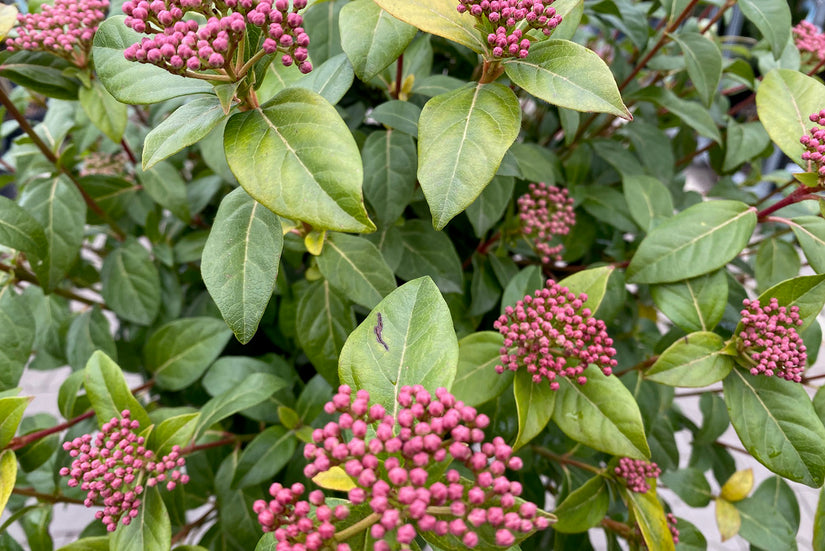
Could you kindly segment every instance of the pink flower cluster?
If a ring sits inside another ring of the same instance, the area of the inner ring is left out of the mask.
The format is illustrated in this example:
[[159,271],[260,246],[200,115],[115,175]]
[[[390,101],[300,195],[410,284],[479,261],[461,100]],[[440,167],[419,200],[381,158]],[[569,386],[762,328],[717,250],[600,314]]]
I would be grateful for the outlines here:
[[160,460],[156,460],[153,451],[146,448],[143,437],[138,437],[134,432],[140,424],[135,420],[130,420],[130,410],[123,410],[121,420],[116,417],[105,423],[95,438],[87,434],[64,443],[63,447],[74,459],[70,467],[60,468],[60,476],[70,476],[68,483],[70,487],[79,486],[88,492],[84,503],[86,507],[92,507],[99,496],[103,499],[104,509],[94,515],[103,522],[108,531],[115,531],[119,519],[126,526],[137,515],[145,485],[150,487],[165,482],[168,490],[173,490],[178,483],[186,484],[190,478],[178,470],[186,464],[178,446]]
[[[527,295],[513,307],[507,306],[504,314],[494,323],[494,327],[505,337],[504,344],[500,351],[502,364],[495,366],[500,374],[506,369],[517,371],[523,364],[537,384],[543,378],[549,380],[551,389],[558,390],[559,384],[555,379],[559,376],[575,378],[580,385],[585,383],[584,368],[591,363],[599,366],[605,375],[610,375],[617,362],[613,359],[617,351],[612,347],[613,341],[607,334],[604,321],[591,317],[591,311],[583,306],[587,299],[585,294],[576,295],[552,280],[548,280],[545,288],[535,291],[534,296]],[[568,365],[570,359],[575,361]]]
[[617,477],[625,479],[627,487],[630,491],[638,493],[648,493],[650,486],[646,479],[656,478],[661,474],[661,470],[656,463],[624,457],[619,460],[618,466],[614,470]]
[[667,513],[666,516],[667,523],[673,539],[674,544],[679,544],[679,536],[680,532],[677,528],[678,519],[671,513]]
[[[296,12],[306,7],[307,0],[285,0],[221,0],[214,3],[210,0],[126,0],[122,8],[126,16],[125,24],[137,32],[154,34],[151,38],[145,37],[138,43],[127,48],[124,55],[131,61],[154,64],[176,74],[186,74],[186,71],[223,70],[231,76],[233,59],[248,25],[262,29],[264,39],[260,47],[265,54],[282,53],[281,61],[286,67],[296,63],[303,74],[313,70],[308,58],[309,37],[303,27],[303,17]],[[195,20],[182,21],[188,12],[200,13],[209,19],[201,28]]]
[[[523,486],[506,478],[505,469],[521,469],[522,462],[500,436],[484,443],[488,418],[455,398],[443,388],[437,389],[434,397],[420,385],[401,387],[397,397],[398,411],[390,414],[379,404],[369,405],[369,392],[360,389],[353,398],[351,388],[343,384],[325,409],[329,414],[339,413],[338,420],[312,432],[313,442],[305,446],[304,455],[309,461],[303,472],[309,478],[339,465],[356,484],[347,494],[352,505],[368,504],[375,520],[369,527],[375,551],[390,551],[392,541],[403,547],[409,546],[418,532],[431,532],[439,536],[452,535],[470,549],[480,542],[476,530],[487,524],[495,531],[495,545],[510,547],[516,542],[516,535],[547,528],[548,520],[540,515],[536,505],[518,500]],[[277,500],[256,504],[259,520],[266,529],[275,531],[279,551],[315,550],[334,537],[329,526],[306,524],[307,531],[289,529],[291,519],[278,514]],[[462,480],[457,469],[440,470],[453,461],[459,462],[473,474],[473,481]],[[346,513],[337,509],[330,514],[341,519]],[[311,496],[310,501],[322,503],[322,495]],[[349,549],[338,545],[338,551]]]
[[524,58],[528,55],[530,41],[517,26],[522,21],[526,21],[531,28],[541,30],[546,37],[560,24],[562,19],[550,5],[554,1],[530,0],[460,0],[456,10],[460,13],[469,13],[477,18],[483,26],[487,20],[491,31],[494,27],[494,32],[490,32],[487,37],[488,44],[492,47],[492,55],[497,58],[513,57]]
[[770,377],[774,375],[790,381],[800,382],[807,360],[806,348],[795,327],[803,325],[797,305],[789,308],[779,306],[776,298],[771,298],[768,305],[761,306],[759,300],[743,300],[745,308],[741,312],[744,330],[740,332],[740,349],[749,356],[752,366],[750,370],[752,375],[763,374]]
[[561,259],[560,254],[564,246],[560,244],[551,247],[551,241],[554,236],[568,234],[576,219],[573,207],[573,199],[569,197],[566,189],[562,189],[542,183],[530,183],[528,193],[521,196],[518,200],[519,216],[522,222],[522,230],[525,235],[532,238],[537,251],[540,253],[542,262],[546,264],[552,261]]
[[43,4],[40,13],[18,14],[17,37],[6,40],[7,49],[13,51],[17,49],[49,52],[59,56],[80,67],[85,66],[92,44],[93,37],[100,22],[104,20],[109,6],[109,0],[55,0],[53,5]]
[[801,52],[809,54],[812,61],[825,61],[825,33],[823,33],[813,24],[804,20],[792,28],[796,48]]
[[816,171],[820,177],[825,177],[825,109],[810,115],[809,119],[817,125],[810,129],[810,136],[804,135],[800,138],[800,142],[805,146],[806,150],[802,154],[802,159],[810,162],[816,167]]

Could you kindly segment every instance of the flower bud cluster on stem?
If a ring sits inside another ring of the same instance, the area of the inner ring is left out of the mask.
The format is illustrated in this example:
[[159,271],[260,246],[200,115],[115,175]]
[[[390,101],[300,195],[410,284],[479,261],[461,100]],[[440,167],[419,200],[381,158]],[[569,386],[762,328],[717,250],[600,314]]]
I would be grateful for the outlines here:
[[802,154],[802,159],[811,163],[813,171],[817,173],[821,182],[825,181],[825,109],[824,109],[809,116],[810,121],[815,123],[815,126],[810,129],[810,135],[804,135],[800,138],[800,142],[807,149]]
[[522,231],[527,237],[531,238],[536,249],[540,255],[542,263],[547,264],[554,260],[561,260],[562,244],[551,245],[554,236],[567,235],[576,222],[573,206],[574,201],[568,194],[567,189],[561,189],[541,182],[529,184],[529,193],[523,195],[518,199],[519,217],[522,223]]
[[[283,489],[276,485],[270,491],[275,500],[255,502],[255,511],[264,529],[275,533],[278,551],[319,550],[347,551],[349,547],[344,540],[367,528],[377,551],[408,548],[418,533],[453,536],[470,549],[479,543],[478,530],[485,526],[492,528],[496,545],[510,548],[517,540],[517,535],[547,528],[549,523],[535,504],[518,499],[522,491],[521,483],[507,479],[506,469],[520,470],[522,462],[500,436],[486,443],[484,430],[489,424],[489,419],[439,387],[433,395],[419,385],[401,387],[397,397],[397,412],[389,413],[379,404],[369,405],[369,392],[360,389],[353,398],[351,388],[343,384],[325,408],[328,414],[339,413],[338,420],[313,431],[313,443],[305,445],[304,456],[309,462],[303,472],[308,478],[340,466],[355,484],[347,493],[352,506],[368,504],[373,513],[336,534],[333,520],[347,518],[346,508],[322,509],[324,498],[322,491],[311,492],[309,502],[297,501],[304,488]],[[460,463],[472,473],[473,480],[462,480],[457,469],[442,470],[453,461]],[[316,518],[307,517],[310,504],[318,506]]]
[[628,489],[633,492],[638,493],[646,493],[651,489],[647,479],[655,479],[661,474],[661,470],[656,463],[625,457],[620,459],[618,464],[614,471],[617,477],[625,480]]
[[65,59],[78,67],[84,68],[88,61],[94,35],[100,23],[105,19],[109,4],[109,0],[55,0],[53,5],[43,4],[40,13],[18,14],[17,37],[7,39],[6,44],[8,50],[46,51]]
[[815,65],[814,69],[809,74],[815,73],[825,65],[825,33],[822,32],[811,22],[804,20],[792,28],[794,42],[796,46],[803,58],[803,64]]
[[168,490],[173,490],[178,483],[186,484],[190,478],[179,470],[186,464],[179,447],[175,446],[170,453],[158,460],[153,451],[145,447],[144,438],[135,435],[140,423],[130,419],[130,410],[124,410],[121,414],[122,418],[115,417],[102,425],[101,430],[94,438],[87,434],[64,443],[63,447],[74,459],[69,467],[60,468],[60,475],[69,477],[68,486],[73,487],[79,486],[88,493],[84,503],[86,507],[93,507],[98,497],[103,499],[104,509],[96,512],[95,517],[103,522],[109,532],[115,531],[118,521],[127,526],[137,514],[145,488],[164,482]]
[[494,327],[505,337],[504,344],[500,351],[501,363],[495,367],[500,374],[506,369],[516,371],[523,366],[531,374],[535,384],[547,378],[553,391],[559,389],[558,376],[574,378],[580,384],[585,384],[587,379],[583,374],[584,368],[591,363],[599,366],[605,375],[610,375],[617,362],[613,357],[616,353],[603,321],[592,317],[590,309],[583,307],[588,297],[584,294],[576,295],[552,280],[548,280],[545,288],[535,291],[533,296],[527,295],[513,307],[507,306],[504,314],[494,323]]
[[796,329],[803,324],[798,306],[779,306],[777,298],[771,298],[768,305],[762,306],[758,300],[744,299],[741,322],[745,328],[739,333],[739,350],[750,360],[750,372],[754,375],[776,376],[790,381],[801,382],[802,374],[807,362],[806,348]]
[[[286,67],[296,63],[303,74],[313,70],[308,55],[309,37],[303,27],[303,17],[297,12],[306,6],[308,0],[277,0],[127,0],[123,5],[123,11],[127,16],[124,24],[138,32],[152,34],[127,48],[124,53],[127,60],[156,65],[172,73],[211,80],[237,82],[244,78],[255,62],[266,54],[282,53],[281,61]],[[259,50],[248,59],[245,58],[244,40],[248,27],[258,27],[262,32],[263,39]],[[206,24],[200,27],[195,19],[183,20],[188,13],[197,13],[207,18]]]

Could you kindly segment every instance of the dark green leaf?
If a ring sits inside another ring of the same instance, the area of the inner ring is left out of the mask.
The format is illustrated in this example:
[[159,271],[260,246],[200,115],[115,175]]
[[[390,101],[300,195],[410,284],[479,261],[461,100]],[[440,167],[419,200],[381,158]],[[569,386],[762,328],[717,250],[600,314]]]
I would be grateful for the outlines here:
[[330,58],[294,83],[294,87],[306,88],[319,94],[332,105],[337,104],[350,88],[354,79],[354,74],[352,65],[345,54],[341,53]]
[[716,441],[729,427],[730,421],[724,400],[717,395],[706,393],[701,396],[699,403],[703,418],[702,426],[694,435],[694,440],[695,444],[704,445],[709,445]]
[[764,290],[780,282],[798,275],[801,265],[798,252],[791,244],[780,239],[766,239],[758,246],[755,264],[755,273],[758,290]]
[[791,227],[808,261],[813,269],[820,274],[825,272],[825,220],[818,216],[801,216],[793,219],[790,222]]
[[126,129],[128,113],[127,106],[116,99],[101,85],[99,80],[93,80],[90,87],[80,87],[78,95],[79,103],[89,118],[95,126],[115,143],[119,144]]
[[378,122],[392,129],[394,129],[414,137],[418,137],[418,123],[422,109],[413,103],[397,100],[392,100],[376,106],[370,116]]
[[103,286],[102,295],[107,305],[123,319],[142,325],[149,325],[158,314],[160,307],[160,279],[158,271],[145,248],[136,241],[132,241],[108,254],[104,262],[101,272],[101,278]]
[[297,314],[298,342],[318,372],[322,374],[330,384],[338,384],[338,359],[347,337],[356,328],[355,318],[350,303],[333,289],[328,280],[315,283],[304,292],[298,304]]
[[42,225],[24,209],[19,206],[13,201],[5,197],[0,197],[0,244],[40,257],[46,256],[47,240]]
[[138,510],[138,514],[127,527],[118,522],[118,528],[111,538],[110,549],[120,551],[170,551],[172,537],[171,524],[166,507],[160,495],[160,490],[156,487],[148,487],[142,496],[142,502]]
[[770,45],[775,58],[779,58],[791,38],[791,14],[788,3],[783,0],[739,0],[738,6],[744,16],[756,26]]
[[753,159],[755,155],[764,150],[770,142],[770,138],[760,122],[749,122],[740,124],[731,119],[728,124],[725,147],[725,157],[722,171],[730,171]]
[[709,138],[718,143],[722,143],[722,137],[713,119],[707,109],[697,103],[680,98],[671,91],[664,88],[651,86],[632,94],[631,99],[653,102],[666,109],[702,136]]
[[362,151],[365,177],[363,187],[365,196],[374,210],[377,220],[383,225],[393,224],[402,213],[411,200],[415,191],[417,158],[416,146],[411,136],[398,131],[374,131],[367,138]]
[[243,451],[234,474],[231,486],[234,489],[243,488],[264,482],[269,480],[288,464],[297,446],[297,439],[292,431],[288,430],[281,426],[273,426],[268,428],[255,437]]
[[558,521],[553,525],[553,530],[563,533],[581,533],[596,525],[606,516],[610,499],[607,485],[602,477],[596,475],[567,496],[554,510],[554,514],[558,517]]
[[679,45],[685,60],[688,74],[695,88],[705,105],[710,106],[720,81],[722,72],[722,55],[718,46],[711,40],[704,35],[697,32],[683,31],[671,36]]
[[190,218],[185,184],[178,170],[168,162],[158,162],[145,171],[138,171],[138,178],[151,198],[160,205],[168,209],[182,221],[188,222]]
[[473,227],[476,236],[480,238],[501,219],[512,197],[515,182],[513,177],[496,175],[472,204],[468,206],[465,211],[470,222]]
[[719,270],[696,278],[669,284],[651,286],[651,294],[655,304],[673,323],[686,332],[701,331],[710,331],[717,325],[722,318],[728,296],[728,283],[724,270]]
[[796,536],[799,528],[800,514],[799,507],[793,490],[780,477],[771,477],[762,482],[751,496],[734,504],[740,514],[742,523],[738,535],[762,549],[784,549],[791,550],[796,549]]
[[30,356],[35,339],[36,325],[35,320],[24,298],[16,294],[9,285],[0,290],[0,391],[17,387]]
[[699,508],[707,506],[713,497],[713,493],[707,480],[703,472],[694,468],[686,468],[678,470],[666,472],[661,476],[661,480],[667,487],[678,495],[684,502],[690,506]]
[[704,387],[724,379],[733,367],[735,363],[733,357],[723,354],[726,344],[723,338],[713,332],[696,332],[679,339],[660,355],[651,368],[645,372],[645,378],[667,385],[681,387]]
[[463,401],[466,405],[475,407],[494,398],[503,392],[511,383],[514,375],[508,370],[501,374],[496,372],[495,366],[500,364],[500,349],[503,343],[503,336],[490,330],[467,335],[458,342],[459,350],[459,356],[457,372],[452,392],[457,399]]
[[377,247],[364,238],[334,232],[326,239],[322,253],[317,257],[318,267],[325,278],[353,302],[372,309],[388,294],[396,288],[395,277]]
[[518,301],[522,300],[527,295],[533,295],[536,290],[541,290],[544,286],[544,279],[542,275],[541,270],[538,266],[529,266],[524,268],[508,282],[503,292],[501,304],[501,313],[503,314],[506,307],[510,306],[514,307]]
[[66,356],[74,371],[83,369],[94,352],[100,350],[116,361],[117,357],[117,348],[111,333],[109,322],[102,312],[99,307],[95,306],[74,318],[66,335],[67,346]]
[[443,293],[458,293],[463,291],[461,263],[453,244],[448,236],[432,229],[431,225],[422,220],[413,219],[406,222],[400,229],[403,252],[401,259],[395,271],[401,279],[410,280],[424,276],[430,276]]
[[67,61],[48,52],[23,51],[16,52],[5,58],[0,66],[0,76],[8,79],[17,84],[35,92],[54,98],[66,100],[76,100],[80,86],[79,81],[64,74],[65,70],[72,67]]
[[673,215],[673,204],[670,190],[656,178],[643,175],[632,175],[623,178],[623,192],[630,213],[636,223],[644,230],[649,232],[661,221]]

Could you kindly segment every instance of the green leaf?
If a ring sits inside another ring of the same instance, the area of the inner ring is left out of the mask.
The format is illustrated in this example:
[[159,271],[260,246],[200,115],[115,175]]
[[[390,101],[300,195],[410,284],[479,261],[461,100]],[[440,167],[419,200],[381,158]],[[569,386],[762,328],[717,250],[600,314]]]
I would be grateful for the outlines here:
[[260,108],[235,114],[228,121],[224,134],[224,143],[228,164],[240,183],[251,196],[275,213],[287,218],[309,222],[315,229],[360,232],[375,230],[365,210],[361,194],[363,175],[362,161],[355,142],[347,126],[332,106],[317,93],[301,88],[289,88],[282,91]]
[[125,26],[123,16],[112,16],[105,20],[95,32],[93,54],[96,73],[101,82],[116,99],[125,104],[148,104],[161,102],[179,96],[200,93],[210,93],[213,87],[206,81],[174,75],[156,66],[126,60],[123,52],[129,46],[135,43],[139,43],[144,36]]
[[799,528],[800,514],[799,507],[794,492],[788,484],[778,477],[772,477],[763,481],[751,496],[735,504],[740,514],[742,523],[738,535],[762,549],[783,549],[792,550],[797,548],[796,537]]
[[297,313],[298,342],[315,368],[330,384],[337,385],[338,359],[347,337],[356,328],[355,317],[350,303],[333,289],[328,280],[312,284],[302,296],[298,304]]
[[716,124],[707,109],[698,103],[680,98],[673,92],[660,87],[651,86],[634,93],[629,99],[652,102],[666,109],[702,136],[709,138],[718,143],[722,143],[722,137]]
[[633,396],[616,376],[605,376],[597,366],[591,364],[582,373],[588,380],[583,386],[562,376],[556,379],[560,384],[557,395],[553,419],[562,431],[572,439],[595,449],[615,455],[644,459],[650,456],[640,411]]
[[50,179],[38,181],[26,186],[19,203],[44,228],[47,246],[46,254],[39,258],[32,258],[33,268],[44,291],[51,292],[62,280],[64,276],[76,261],[82,241],[86,218],[86,205],[79,191],[66,177],[61,176]]
[[558,521],[553,524],[553,530],[563,533],[578,533],[583,532],[597,525],[607,514],[610,498],[607,484],[602,476],[595,476],[570,493],[554,510],[554,514],[558,517]]
[[474,230],[475,235],[480,238],[501,219],[511,200],[516,180],[511,176],[496,175],[475,200],[464,210]]
[[269,423],[279,422],[279,416],[278,411],[280,407],[293,405],[294,399],[291,389],[297,376],[293,368],[282,359],[276,356],[267,357],[267,361],[244,356],[221,356],[208,370],[201,382],[203,387],[209,395],[214,397],[240,385],[249,374],[256,373],[267,373],[285,381],[285,389],[257,405],[241,411],[240,414],[252,419]]
[[[811,276],[799,276],[780,283],[763,292],[758,298],[762,304],[768,304],[771,298],[777,298],[778,304],[785,307],[797,306],[799,310],[799,316],[803,320],[803,324],[797,328],[798,332],[802,331],[810,325],[825,306],[825,275],[815,275]],[[742,330],[741,322],[736,328],[735,335]]]
[[417,175],[433,216],[433,226],[439,230],[474,201],[496,173],[503,157],[518,135],[521,121],[521,110],[515,93],[506,86],[496,83],[487,84],[469,83],[454,91],[434,97],[425,104],[420,117],[418,149],[419,159]]
[[770,144],[770,138],[761,122],[749,122],[741,124],[729,118],[727,130],[725,148],[725,157],[723,165],[723,171],[728,172],[753,159],[755,155],[764,150]]
[[345,2],[338,0],[330,0],[332,1],[316,2],[303,12],[303,23],[307,33],[316,38],[310,42],[309,53],[311,60],[315,63],[323,63],[342,52],[341,43],[341,38],[339,34],[339,14]]
[[170,210],[176,217],[185,222],[189,222],[190,216],[186,191],[186,185],[179,172],[174,166],[166,162],[158,162],[146,171],[138,170],[137,175],[144,188],[151,198],[160,205]]
[[623,192],[631,215],[640,228],[649,232],[660,222],[673,216],[674,207],[671,194],[667,187],[656,178],[639,174],[640,175],[628,175],[623,178]]
[[99,80],[93,80],[90,87],[80,87],[78,97],[79,103],[93,124],[116,144],[120,143],[126,128],[128,115],[127,106],[116,99],[101,85]]
[[196,317],[175,320],[160,327],[148,340],[144,349],[145,367],[154,377],[159,387],[168,390],[182,390],[198,379],[221,352],[232,334],[221,320],[208,317]]
[[58,398],[58,409],[61,415],[66,419],[70,419],[81,414],[91,406],[87,395],[79,395],[80,390],[83,386],[85,375],[85,371],[76,371],[66,378],[62,383],[59,389]]
[[10,389],[17,386],[30,357],[35,340],[36,330],[35,320],[24,298],[18,295],[8,286],[0,290],[0,391]]
[[345,54],[341,53],[330,58],[294,83],[293,86],[307,89],[316,92],[333,105],[337,104],[351,87],[354,79],[353,67]]
[[[638,227],[634,222],[623,194],[614,188],[602,186],[584,186],[581,193],[582,201],[582,207],[595,218],[605,222],[624,232],[635,233]],[[591,162],[588,155],[587,163]]]
[[517,371],[514,378],[514,395],[517,408],[518,426],[518,433],[513,448],[517,450],[542,432],[553,415],[556,401],[556,391],[552,390],[549,383],[543,379],[538,382],[533,382],[533,376],[524,368]]
[[544,288],[544,279],[541,270],[538,266],[529,266],[524,268],[508,282],[503,292],[501,304],[501,315],[507,306],[513,306],[527,295],[533,295],[535,291]]
[[661,551],[674,551],[673,537],[670,531],[662,505],[656,496],[655,491],[650,491],[644,494],[629,491],[625,493],[627,500],[628,508],[632,511],[647,547]]
[[137,420],[140,424],[141,431],[151,425],[148,415],[143,407],[134,397],[128,387],[121,368],[103,352],[97,351],[91,356],[85,368],[85,376],[84,385],[88,397],[97,417],[99,425],[107,422],[116,417],[120,419],[122,410],[130,410],[132,419]]
[[577,295],[583,294],[587,295],[585,305],[592,313],[596,314],[604,298],[608,288],[608,283],[615,270],[615,266],[602,266],[577,272],[559,281],[558,284],[567,288]]
[[692,507],[699,508],[707,506],[714,496],[709,484],[703,472],[698,469],[692,468],[685,468],[677,470],[665,472],[661,477],[662,482],[671,490],[677,494],[685,503]]
[[83,369],[94,352],[100,350],[117,361],[117,348],[111,333],[109,322],[99,307],[95,306],[79,315],[72,320],[66,335],[66,358],[74,370],[79,370]]
[[431,278],[424,277],[409,282],[394,291],[381,301],[358,327],[350,334],[341,352],[339,363],[339,375],[341,382],[356,390],[364,389],[370,392],[371,401],[383,405],[393,416],[399,407],[396,398],[401,386],[420,384],[432,393],[439,387],[450,389],[456,376],[459,351],[449,308]]
[[172,532],[170,519],[164,502],[157,487],[148,487],[142,496],[142,502],[138,510],[138,514],[127,527],[118,522],[118,528],[110,538],[110,551],[169,551],[171,547]]
[[425,32],[451,40],[469,48],[479,54],[486,52],[488,47],[475,27],[475,18],[469,15],[457,13],[456,4],[450,0],[423,0],[413,3],[402,0],[379,0],[375,3],[398,19],[416,27]]
[[418,137],[418,123],[421,112],[421,108],[415,104],[406,101],[396,100],[392,100],[383,103],[375,107],[370,116],[381,124],[414,137]]
[[460,259],[450,238],[446,235],[436,231],[425,220],[413,219],[405,222],[399,232],[401,237],[403,254],[395,272],[401,278],[409,281],[424,276],[430,276],[443,293],[459,293],[463,291],[463,279]]
[[737,368],[724,380],[724,396],[732,424],[747,452],[770,470],[788,479],[814,487],[820,487],[825,479],[825,428],[815,412],[810,399],[802,385],[774,377],[752,376],[745,371]]
[[814,549],[819,549],[825,547],[825,487],[820,492],[817,506],[813,523],[813,538],[812,543]]
[[345,296],[354,303],[370,308],[375,307],[382,299],[396,288],[395,276],[384,260],[378,248],[365,238],[337,233],[329,235],[325,242],[323,251],[317,258],[318,266],[323,276],[336,288],[342,291]]
[[728,429],[730,422],[726,406],[723,399],[713,394],[702,394],[699,404],[703,419],[701,428],[694,433],[694,443],[697,445],[708,445],[712,444]]
[[5,58],[0,65],[0,76],[37,93],[63,100],[76,100],[80,86],[79,81],[64,74],[65,70],[72,67],[67,61],[54,55],[50,52],[17,51]]
[[160,277],[157,269],[145,248],[136,241],[130,241],[125,245],[109,253],[105,260],[101,271],[102,295],[106,303],[120,318],[142,325],[150,325],[160,310]]
[[297,439],[293,432],[281,426],[272,426],[257,435],[242,452],[230,486],[234,489],[243,488],[268,481],[284,468],[291,459],[297,445]]
[[411,200],[415,191],[417,159],[416,147],[412,136],[398,131],[373,131],[365,141],[362,152],[365,178],[363,185],[364,195],[371,205],[380,224],[387,225],[394,223],[401,215]]
[[825,273],[825,220],[818,216],[801,216],[790,220],[790,225],[804,253],[812,268],[818,273]]
[[610,68],[595,52],[568,40],[549,39],[534,43],[527,58],[521,59],[514,58],[503,62],[508,77],[517,85],[536,97],[552,104],[578,111],[607,113],[630,120],[632,117],[624,104]]
[[679,339],[660,355],[651,368],[645,372],[645,378],[660,383],[676,387],[704,387],[724,379],[735,365],[733,357],[723,354],[726,344],[723,338],[713,332],[696,332]]
[[241,188],[237,188],[223,198],[202,253],[201,272],[207,289],[228,325],[242,344],[249,342],[255,334],[275,286],[283,243],[283,235],[279,217],[253,199]]
[[501,363],[500,358],[500,349],[503,343],[503,336],[498,333],[490,331],[482,331],[465,336],[458,342],[459,350],[458,366],[452,392],[455,397],[469,406],[475,407],[496,397],[504,391],[511,383],[513,379],[513,373],[508,370],[501,374],[496,372],[495,366]]
[[24,209],[11,200],[5,197],[0,197],[0,244],[39,257],[45,256],[47,251],[47,239],[42,225]]
[[218,96],[211,95],[201,95],[179,107],[146,135],[142,157],[142,170],[147,170],[156,164],[183,149],[198,142],[208,134],[222,121],[227,118]]
[[14,451],[10,450],[4,450],[0,455],[0,515],[4,512],[9,498],[15,485],[17,474],[17,462]]
[[[110,545],[109,540],[109,536],[85,537],[58,549],[58,551],[109,551]],[[181,549],[180,547],[175,549]]]
[[200,413],[188,413],[171,417],[164,420],[157,425],[150,435],[148,440],[150,449],[154,450],[156,456],[161,457],[170,453],[175,445],[184,449],[192,440],[196,426],[200,418]]
[[780,239],[768,239],[759,244],[755,262],[755,273],[758,290],[763,290],[772,286],[779,282],[789,279],[799,274],[801,264],[798,253],[794,246],[787,242]]
[[685,61],[688,74],[696,90],[706,106],[710,106],[720,81],[722,72],[722,55],[718,46],[711,40],[704,35],[697,32],[684,31],[670,36],[680,45]]
[[397,19],[370,0],[356,0],[345,5],[341,10],[339,17],[339,24],[342,48],[349,58],[359,79],[366,82],[372,79],[399,57],[415,36],[417,31],[415,27]]
[[702,275],[722,267],[732,260],[743,250],[752,234],[756,224],[756,210],[741,202],[728,200],[715,200],[694,205],[661,223],[643,240],[627,268],[627,280],[632,283],[664,283],[677,281]]
[[4,448],[9,443],[16,433],[19,424],[23,416],[24,411],[28,405],[33,399],[33,397],[23,397],[7,396],[0,399],[0,449]]
[[[110,217],[117,219],[124,215],[139,188],[132,183],[121,177],[95,174],[77,178],[81,186]],[[93,224],[103,223],[101,219],[93,212],[88,212],[88,223]]]
[[201,409],[200,417],[195,429],[194,441],[197,441],[210,426],[240,411],[261,403],[287,384],[284,380],[267,373],[251,373],[238,386],[231,388],[208,401]]
[[704,331],[710,331],[721,321],[728,298],[728,281],[724,270],[719,270],[699,277],[669,284],[651,286],[651,295],[657,308],[675,324],[685,332]]
[[756,102],[758,117],[773,142],[792,160],[802,167],[807,168],[808,163],[802,160],[801,156],[805,149],[798,139],[807,133],[815,124],[809,119],[809,115],[820,110],[822,98],[825,94],[825,86],[818,80],[797,71],[786,69],[774,69],[766,74],[756,93]]
[[791,39],[791,14],[788,3],[783,0],[739,0],[738,5],[744,16],[754,24],[771,46],[774,58],[778,59]]

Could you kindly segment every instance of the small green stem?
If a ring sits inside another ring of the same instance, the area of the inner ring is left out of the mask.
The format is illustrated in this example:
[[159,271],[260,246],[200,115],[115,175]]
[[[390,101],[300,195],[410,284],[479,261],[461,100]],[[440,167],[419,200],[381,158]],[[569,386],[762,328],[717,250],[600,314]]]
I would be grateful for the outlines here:
[[222,82],[235,82],[230,76],[226,75],[213,75],[195,72],[188,70],[183,73],[183,75],[190,78],[194,78],[202,80]]
[[336,532],[334,540],[338,542],[343,542],[365,530],[380,520],[381,515],[377,513],[373,513],[343,530]]
[[259,50],[256,54],[251,57],[236,73],[237,79],[239,80],[245,77],[254,64],[263,57],[267,53],[263,50]]

